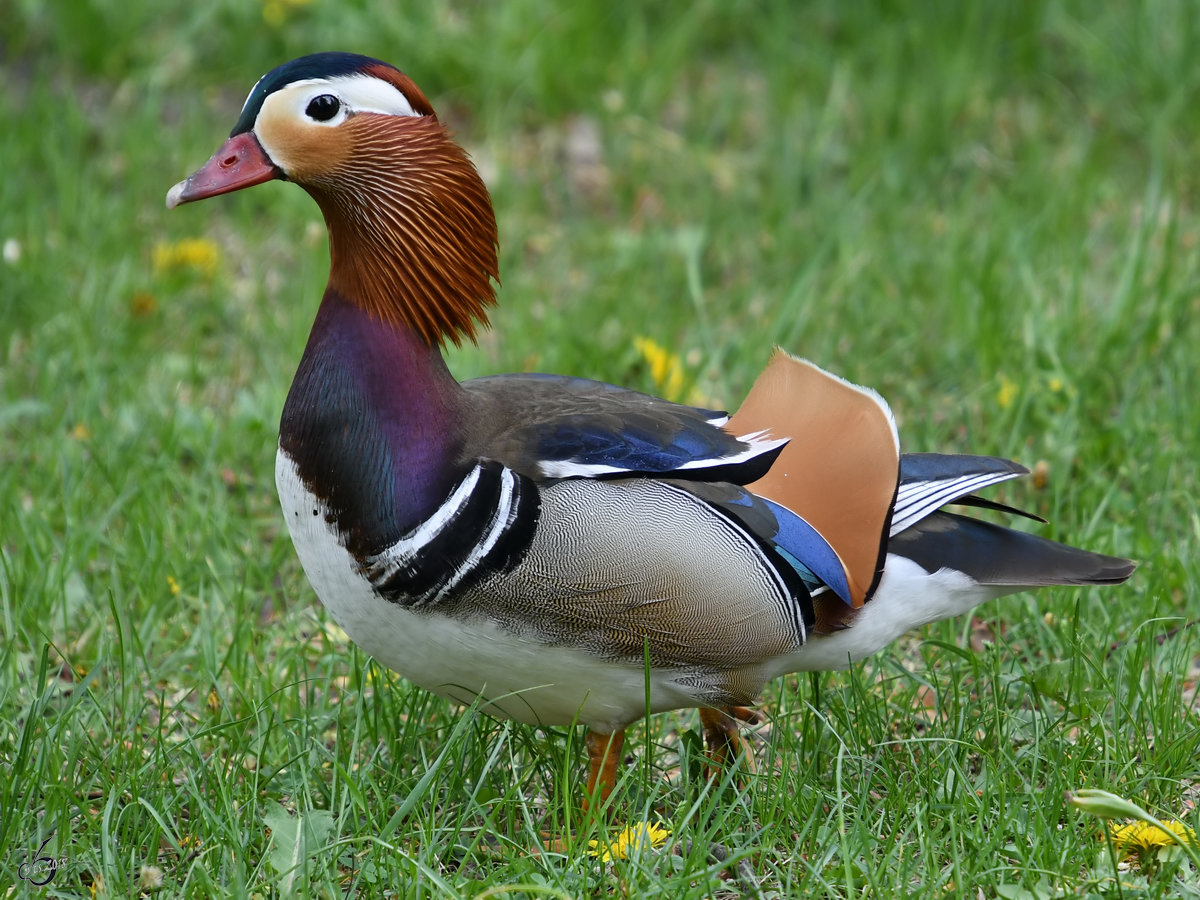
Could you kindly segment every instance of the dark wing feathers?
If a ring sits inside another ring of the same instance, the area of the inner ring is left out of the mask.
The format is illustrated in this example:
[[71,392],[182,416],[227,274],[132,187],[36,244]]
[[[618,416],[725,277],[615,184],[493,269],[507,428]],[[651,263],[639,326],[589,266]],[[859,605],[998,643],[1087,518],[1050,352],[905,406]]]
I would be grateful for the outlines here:
[[923,453],[909,452],[901,455],[900,480],[901,485],[919,482],[932,482],[968,478],[982,474],[1003,475],[1010,478],[1028,474],[1028,469],[1020,464],[1000,457],[959,454]]
[[1048,520],[1034,513],[1013,506],[989,499],[971,495],[956,498],[953,503],[958,505],[990,510],[1026,518],[1041,524],[1048,524]]
[[990,501],[972,497],[972,492],[1027,474],[1029,470],[1017,463],[997,457],[927,453],[906,453],[901,455],[899,484],[890,527],[890,535],[895,536],[946,504],[955,503],[996,508]]
[[828,541],[800,516],[780,504],[750,492],[740,485],[762,478],[776,460],[786,442],[755,438],[742,440],[719,427],[727,420],[722,411],[680,405],[652,396],[585,379],[550,375],[508,375],[474,379],[463,385],[491,410],[479,445],[510,467],[546,480],[567,477],[614,478],[655,475],[700,498],[722,514],[737,521],[785,569],[784,576],[803,595],[826,584],[849,603],[851,594],[844,565]]
[[[476,422],[463,456],[491,458],[540,483],[572,478],[604,479],[649,476],[669,481],[735,521],[766,550],[807,610],[807,596],[824,584],[846,603],[857,605],[846,565],[831,541],[799,513],[759,492],[760,479],[784,450],[784,443],[755,434],[739,438],[723,428],[727,418],[722,411],[680,405],[652,396],[585,379],[550,375],[505,375],[474,379],[463,384],[476,407]],[[975,491],[1027,474],[1027,468],[1004,458],[910,452],[899,456],[899,481],[886,551],[909,557],[930,572],[945,568],[958,569],[980,583],[998,585],[1103,584],[1125,581],[1135,566],[1131,561],[1093,553],[992,524],[941,511],[942,506],[955,503],[1041,519],[1007,505],[975,496]]]
[[778,441],[743,440],[719,427],[728,419],[723,411],[687,406],[601,382],[564,376],[530,374],[481,377],[463,384],[485,411],[473,432],[473,447],[534,478],[658,476],[742,483],[756,479],[769,469],[782,446]]
[[1083,550],[1033,535],[967,517],[939,511],[930,515],[889,542],[889,551],[911,558],[930,573],[945,568],[961,571],[981,584],[1032,587],[1054,585],[1116,584],[1126,580],[1136,566],[1129,560]]
[[1002,503],[975,496],[969,492],[1027,474],[1025,466],[997,457],[914,453],[901,455],[901,480],[888,550],[911,559],[931,573],[943,568],[961,571],[982,585],[1034,587],[1052,585],[1116,584],[1127,579],[1136,566],[1130,560],[1094,553],[1023,532],[939,510],[942,505],[951,503],[1019,515],[1045,523],[1041,517]]

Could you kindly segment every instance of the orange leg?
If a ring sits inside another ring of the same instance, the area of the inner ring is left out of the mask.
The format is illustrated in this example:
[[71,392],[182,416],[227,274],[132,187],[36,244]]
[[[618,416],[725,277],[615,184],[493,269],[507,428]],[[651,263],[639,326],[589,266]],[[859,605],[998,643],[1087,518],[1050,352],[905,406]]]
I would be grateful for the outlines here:
[[[586,732],[585,742],[589,758],[589,773],[587,781],[587,797],[584,802],[584,810],[588,809],[593,797],[597,797],[601,807],[606,803],[615,785],[617,769],[621,757],[625,734],[623,730],[609,735],[590,730]],[[597,796],[597,785],[600,791]]]
[[[582,808],[585,814],[590,812],[593,798],[597,800],[598,808],[603,812],[616,782],[617,768],[621,758],[625,735],[624,730],[609,734],[589,730],[585,733],[585,744],[589,759],[589,770],[586,788],[586,795],[582,803]],[[553,838],[543,832],[543,846],[548,851],[568,853],[571,849],[571,838]]]
[[739,733],[739,722],[754,724],[761,720],[758,711],[746,707],[734,706],[721,709],[708,707],[700,708],[699,713],[709,758],[711,762],[710,775],[716,778],[719,768],[728,765],[738,753],[743,755],[746,761],[747,771],[754,772],[754,759]]

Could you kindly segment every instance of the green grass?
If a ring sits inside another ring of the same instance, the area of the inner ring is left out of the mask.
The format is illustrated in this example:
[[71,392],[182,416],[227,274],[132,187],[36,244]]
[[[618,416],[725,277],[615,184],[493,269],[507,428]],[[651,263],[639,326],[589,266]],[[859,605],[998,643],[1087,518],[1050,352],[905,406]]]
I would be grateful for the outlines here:
[[[1200,96],[1200,14],[1190,2],[810,3],[699,2],[672,10],[635,4],[296,4],[270,25],[257,4],[200,4],[163,14],[155,3],[49,5],[16,0],[6,18],[0,99],[0,237],[13,261],[0,261],[0,881],[12,896],[135,896],[161,870],[164,896],[813,896],[1197,896],[1197,875],[1176,855],[1115,874],[1098,825],[1065,803],[1067,789],[1103,788],[1200,827],[1200,628],[1177,629],[1200,611],[1200,416],[1193,391],[1200,382]],[[645,335],[678,352],[695,394],[735,406],[776,343],[879,390],[893,402],[907,449],[986,452],[1048,466],[1045,486],[1015,485],[1001,496],[1052,519],[1041,533],[1143,562],[1127,587],[1020,594],[979,610],[979,621],[936,625],[845,674],[786,679],[769,687],[767,740],[756,743],[757,771],[710,786],[701,774],[694,714],[664,715],[634,730],[617,802],[619,822],[661,818],[674,833],[668,850],[603,865],[584,851],[595,827],[579,820],[582,733],[534,731],[459,712],[395,679],[349,645],[314,599],[281,527],[272,476],[277,418],[326,275],[318,210],[294,187],[279,184],[167,213],[162,196],[220,145],[250,84],[269,67],[300,53],[333,47],[371,53],[405,67],[454,126],[492,185],[501,229],[503,290],[491,333],[450,360],[460,377],[531,368],[657,389],[632,340]],[[156,244],[210,238],[220,251],[211,270],[154,265]],[[21,880],[19,866],[41,851],[68,862],[45,888]],[[577,831],[569,853],[537,853],[541,831]],[[598,158],[571,151],[597,136]]]

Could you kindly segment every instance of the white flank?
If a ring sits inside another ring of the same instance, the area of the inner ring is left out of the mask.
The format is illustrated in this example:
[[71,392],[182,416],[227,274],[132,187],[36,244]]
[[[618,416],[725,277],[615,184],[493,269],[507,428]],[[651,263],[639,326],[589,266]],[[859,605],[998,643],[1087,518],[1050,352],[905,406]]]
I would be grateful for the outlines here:
[[853,663],[869,657],[905,633],[926,624],[960,615],[989,600],[1022,589],[1008,586],[981,585],[962,572],[945,567],[931,574],[911,559],[895,554],[888,554],[880,583],[872,599],[863,606],[848,628],[826,635],[812,634],[805,646],[778,661],[776,675],[797,671],[819,671],[847,669]]

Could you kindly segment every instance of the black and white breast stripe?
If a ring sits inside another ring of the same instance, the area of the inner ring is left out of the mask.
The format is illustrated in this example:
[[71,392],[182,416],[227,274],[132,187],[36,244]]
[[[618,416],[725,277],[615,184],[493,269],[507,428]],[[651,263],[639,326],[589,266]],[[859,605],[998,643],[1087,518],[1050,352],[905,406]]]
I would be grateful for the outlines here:
[[383,551],[366,559],[363,571],[377,592],[386,599],[416,610],[436,604],[455,591],[461,591],[492,574],[513,567],[525,553],[534,533],[540,509],[539,492],[534,482],[493,460],[480,461],[455,487],[435,512]]

